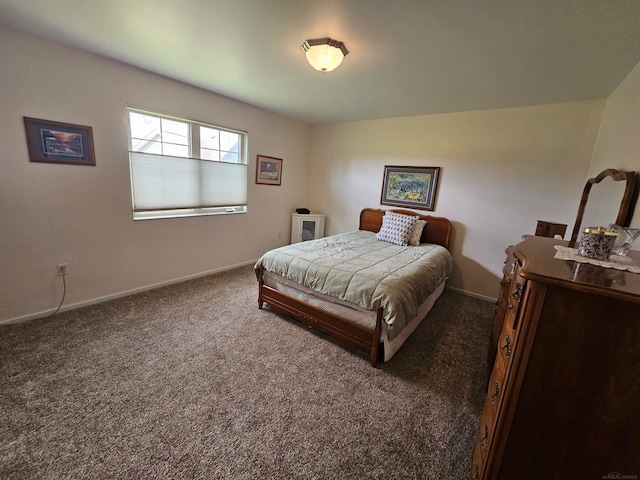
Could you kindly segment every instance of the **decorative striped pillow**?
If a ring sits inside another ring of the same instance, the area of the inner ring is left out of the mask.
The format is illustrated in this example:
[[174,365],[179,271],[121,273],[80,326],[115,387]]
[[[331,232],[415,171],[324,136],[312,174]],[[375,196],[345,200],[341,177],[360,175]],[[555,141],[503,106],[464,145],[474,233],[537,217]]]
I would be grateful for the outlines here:
[[406,246],[408,243],[408,236],[418,217],[388,211],[384,213],[382,225],[380,230],[376,235],[376,239],[397,245]]
[[419,246],[421,242],[421,238],[423,230],[427,224],[426,220],[417,219],[413,227],[408,236],[408,245],[413,246]]

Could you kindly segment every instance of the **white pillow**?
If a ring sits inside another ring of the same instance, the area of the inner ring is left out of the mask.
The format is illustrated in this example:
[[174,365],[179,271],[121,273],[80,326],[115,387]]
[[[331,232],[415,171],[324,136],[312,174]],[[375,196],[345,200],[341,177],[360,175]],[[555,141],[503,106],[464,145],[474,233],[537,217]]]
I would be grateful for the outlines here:
[[417,219],[414,225],[409,233],[407,241],[408,241],[408,245],[413,246],[419,246],[421,242],[421,237],[423,230],[427,224],[426,220]]
[[406,246],[407,244],[408,236],[416,221],[417,217],[388,211],[384,213],[382,225],[380,230],[376,235],[376,239],[397,245]]

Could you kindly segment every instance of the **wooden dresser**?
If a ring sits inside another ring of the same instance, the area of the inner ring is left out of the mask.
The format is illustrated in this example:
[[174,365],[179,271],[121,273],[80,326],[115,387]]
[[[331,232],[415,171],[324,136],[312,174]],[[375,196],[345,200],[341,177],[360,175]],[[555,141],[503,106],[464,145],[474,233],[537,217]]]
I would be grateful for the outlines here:
[[[640,478],[640,275],[576,262],[554,259],[554,245],[568,245],[568,242],[539,236],[526,236],[522,243],[507,251],[503,283],[496,313],[497,342],[492,346],[495,354],[472,460],[471,478],[508,480]],[[631,251],[630,255],[640,265],[640,253]]]

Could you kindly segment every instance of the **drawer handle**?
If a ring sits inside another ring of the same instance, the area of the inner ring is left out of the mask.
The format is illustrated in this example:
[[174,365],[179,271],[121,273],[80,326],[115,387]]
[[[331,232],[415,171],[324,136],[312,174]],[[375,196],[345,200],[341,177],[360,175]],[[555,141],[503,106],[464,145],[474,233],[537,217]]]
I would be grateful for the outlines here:
[[517,303],[520,303],[522,296],[523,292],[521,283],[516,283],[515,286],[515,290],[512,296]]
[[479,469],[477,464],[474,464],[474,471],[472,479],[474,480],[478,480],[479,478]]
[[492,404],[497,405],[499,398],[500,391],[500,387],[498,383],[496,381],[494,389],[494,393],[492,394],[491,399]]
[[487,425],[484,425],[484,433],[482,438],[481,439],[481,446],[485,453],[488,447],[488,443],[489,431]]
[[502,347],[502,351],[505,356],[505,357],[509,358],[512,350],[512,343],[511,339],[509,335],[505,335],[505,343]]

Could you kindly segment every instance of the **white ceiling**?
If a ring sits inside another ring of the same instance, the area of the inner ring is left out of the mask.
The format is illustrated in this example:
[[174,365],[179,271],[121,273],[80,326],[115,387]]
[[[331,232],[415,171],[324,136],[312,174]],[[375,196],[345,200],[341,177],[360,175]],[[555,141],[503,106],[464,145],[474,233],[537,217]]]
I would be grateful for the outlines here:
[[[0,0],[0,23],[62,43],[119,60],[313,124],[344,121],[532,105],[607,97],[640,60],[640,0],[149,0]],[[328,36],[344,42],[350,52],[336,71],[324,74],[314,71],[307,63],[300,46],[303,40]]]

